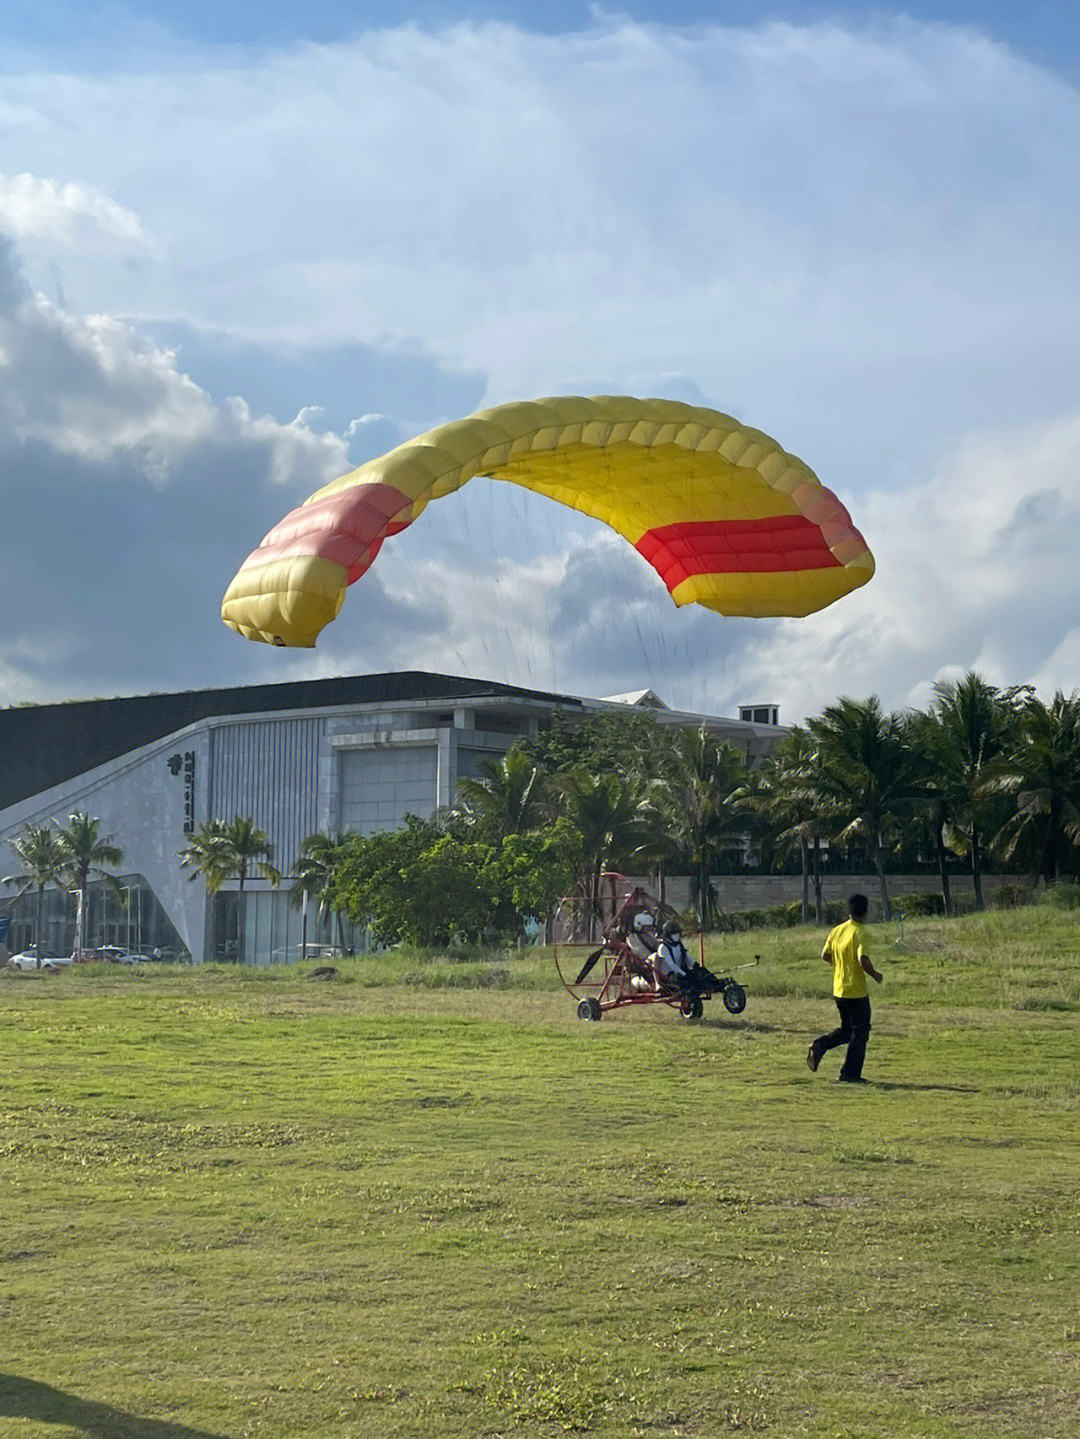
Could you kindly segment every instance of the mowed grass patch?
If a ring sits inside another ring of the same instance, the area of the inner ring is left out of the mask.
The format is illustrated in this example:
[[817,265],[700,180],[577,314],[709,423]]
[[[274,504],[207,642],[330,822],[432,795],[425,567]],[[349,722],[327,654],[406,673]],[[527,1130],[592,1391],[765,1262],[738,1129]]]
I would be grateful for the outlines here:
[[717,969],[763,954],[740,1018],[711,1005],[697,1027],[658,1007],[580,1024],[565,993],[546,987],[542,959],[491,959],[511,977],[497,988],[406,983],[418,956],[341,962],[338,982],[312,983],[299,971],[105,971],[0,978],[5,1071],[0,1113],[3,1362],[0,1366],[0,1435],[191,1439],[273,1436],[757,1433],[826,1436],[1075,1435],[1080,1400],[1077,1020],[1072,1011],[1016,1005],[1044,977],[1075,983],[1069,916],[1052,916],[1033,933],[1005,915],[941,925],[940,982],[930,985],[923,952],[886,954],[896,930],[880,929],[875,956],[889,978],[876,1003],[866,1090],[836,1085],[837,1054],[812,1077],[803,1062],[809,1038],[833,1021],[817,931],[738,936],[709,956]]

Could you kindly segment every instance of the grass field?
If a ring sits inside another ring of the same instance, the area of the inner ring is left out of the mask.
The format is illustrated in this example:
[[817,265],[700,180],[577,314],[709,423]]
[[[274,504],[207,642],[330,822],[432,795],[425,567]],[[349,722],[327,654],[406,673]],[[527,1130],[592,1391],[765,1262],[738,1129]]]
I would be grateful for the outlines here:
[[874,989],[875,1023],[863,1090],[834,1083],[840,1052],[810,1076],[805,1047],[834,1018],[816,929],[730,938],[709,956],[715,969],[762,955],[740,1018],[713,1004],[697,1027],[660,1008],[581,1023],[542,956],[470,964],[403,957],[339,962],[340,979],[320,984],[293,970],[99,970],[0,975],[3,1058],[0,1233],[0,1435],[34,1439],[231,1439],[235,1436],[593,1435],[1072,1436],[1080,1434],[1080,968],[1077,920],[1066,913],[1015,911],[948,922],[923,921],[871,931],[886,984]]

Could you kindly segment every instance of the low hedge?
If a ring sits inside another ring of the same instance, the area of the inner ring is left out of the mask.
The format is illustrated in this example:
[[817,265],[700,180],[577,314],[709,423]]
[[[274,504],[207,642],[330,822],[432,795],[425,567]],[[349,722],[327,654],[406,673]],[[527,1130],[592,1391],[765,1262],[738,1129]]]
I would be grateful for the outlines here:
[[940,892],[926,891],[900,895],[892,899],[892,908],[896,914],[905,918],[920,917],[939,917],[944,915],[944,900]]
[[[722,933],[739,933],[764,928],[791,928],[802,924],[802,901],[792,901],[763,908],[756,908],[721,914],[716,930]],[[846,904],[839,901],[825,901],[823,908],[824,912],[819,923],[815,916],[813,902],[810,907],[810,923],[832,926],[842,921],[847,915]]]
[[1080,909],[1080,885],[1074,882],[1061,881],[1049,885],[1038,894],[1035,902],[1040,905],[1066,910]]

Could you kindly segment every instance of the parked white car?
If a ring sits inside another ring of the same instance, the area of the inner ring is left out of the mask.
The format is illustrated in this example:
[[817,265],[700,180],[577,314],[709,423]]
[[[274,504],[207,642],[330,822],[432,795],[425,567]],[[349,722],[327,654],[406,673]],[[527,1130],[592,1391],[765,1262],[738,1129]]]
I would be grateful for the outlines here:
[[[11,966],[24,971],[39,969],[36,947],[31,945],[28,949],[12,956],[8,962]],[[47,956],[42,956],[40,969],[53,971],[59,968],[71,965],[73,961],[70,956]]]
[[[322,962],[343,957],[343,952],[339,946],[309,942],[306,948],[306,957],[308,962]],[[272,964],[288,964],[300,962],[303,954],[302,943],[298,941],[291,946],[283,946],[271,952],[270,959]]]
[[127,951],[120,946],[106,945],[86,952],[83,958],[89,961],[96,961],[114,963],[126,965],[147,964],[152,962],[148,956]]

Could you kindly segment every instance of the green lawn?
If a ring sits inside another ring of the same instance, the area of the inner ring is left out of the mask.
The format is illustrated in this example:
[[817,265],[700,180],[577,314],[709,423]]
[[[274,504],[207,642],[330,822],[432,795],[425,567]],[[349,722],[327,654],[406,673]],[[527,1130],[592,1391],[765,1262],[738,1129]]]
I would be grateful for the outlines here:
[[0,1435],[32,1439],[233,1439],[237,1436],[604,1435],[1074,1436],[1080,1431],[1080,969],[1077,918],[1021,910],[950,922],[916,921],[871,932],[882,970],[864,1090],[835,1084],[839,1052],[813,1077],[804,1066],[808,1040],[834,1018],[816,929],[729,938],[709,954],[714,969],[762,956],[738,1019],[714,1002],[696,1027],[666,1009],[626,1012],[584,1025],[541,957],[426,963],[414,956],[342,962],[337,982],[310,982],[300,970],[92,970],[0,976],[3,1053],[0,1236]]

